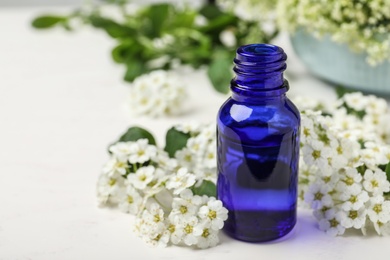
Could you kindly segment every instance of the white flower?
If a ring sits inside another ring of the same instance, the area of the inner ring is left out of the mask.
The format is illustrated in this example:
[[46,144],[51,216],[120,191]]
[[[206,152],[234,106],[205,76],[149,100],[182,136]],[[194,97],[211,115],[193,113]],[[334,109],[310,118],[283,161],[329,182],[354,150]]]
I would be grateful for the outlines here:
[[185,218],[188,217],[193,216],[197,213],[199,206],[201,202],[201,197],[197,196],[192,196],[192,194],[191,190],[187,189],[180,193],[180,198],[175,197],[173,200],[172,207],[171,215],[170,216],[171,222],[176,223],[180,222],[181,218]]
[[184,148],[175,152],[175,157],[181,166],[189,168],[189,169],[194,168],[196,167],[197,159],[198,159],[196,155],[193,152],[193,151],[187,148]]
[[202,169],[195,169],[195,175],[197,180],[199,180],[197,184],[203,180],[207,180],[212,182],[215,183],[216,183],[217,179],[216,168],[204,168]]
[[147,139],[140,139],[133,143],[133,144],[131,148],[131,154],[130,154],[128,159],[131,164],[141,163],[142,164],[150,160],[156,156],[157,152],[157,148],[153,145],[149,145]]
[[155,170],[153,174],[153,179],[149,182],[143,190],[144,196],[147,197],[151,197],[163,191],[164,189],[164,183],[169,179],[169,175],[163,170],[160,168],[155,168]]
[[233,31],[229,29],[226,29],[220,33],[219,38],[223,45],[225,45],[227,47],[235,47],[237,42],[236,36],[235,35]]
[[210,197],[207,203],[207,205],[201,207],[198,214],[201,219],[209,221],[211,223],[210,227],[214,230],[219,230],[220,228],[221,230],[224,225],[224,221],[227,219],[228,215],[227,216],[228,211],[227,209],[223,207],[222,203],[220,200],[216,200],[214,197]]
[[118,202],[118,197],[120,194],[122,190],[124,181],[122,177],[118,174],[113,175],[109,176],[105,174],[101,174],[98,181],[97,186],[97,196],[99,205],[103,205],[109,202],[116,203]]
[[372,142],[367,142],[363,145],[367,148],[361,151],[363,161],[368,165],[382,165],[386,164],[390,161],[389,160],[386,156],[386,154],[387,146]]
[[112,145],[109,148],[109,150],[117,159],[118,157],[121,161],[125,161],[131,152],[133,148],[134,142],[119,142]]
[[370,219],[373,223],[381,222],[382,223],[386,223],[390,221],[390,201],[385,201],[383,197],[384,196],[375,196],[370,199],[370,201],[367,213]]
[[374,227],[376,231],[379,235],[388,236],[390,236],[390,223],[387,223],[385,224],[378,221],[374,223]]
[[141,190],[145,189],[150,182],[154,179],[155,167],[153,166],[144,166],[146,167],[142,167],[135,172],[135,173],[127,175],[127,179],[128,183],[132,184],[135,188]]
[[[181,219],[179,221],[177,216],[175,216],[175,221],[173,222],[171,221],[169,226],[168,229],[170,231],[171,235],[170,239],[172,243],[176,245],[179,244],[182,240],[184,236],[184,230],[182,226],[181,226],[183,222]],[[170,214],[170,218],[171,220],[171,216]]]
[[129,213],[135,215],[137,214],[141,206],[143,200],[139,193],[131,186],[127,186],[126,191],[122,196],[118,206],[124,212]]
[[211,145],[207,148],[203,163],[204,164],[206,168],[215,168],[217,165],[217,159],[216,150],[216,146]]
[[344,234],[345,230],[345,227],[340,223],[343,221],[344,215],[341,211],[336,213],[336,211],[332,209],[332,210],[327,211],[325,215],[325,218],[320,220],[319,223],[319,229],[326,232],[328,234],[334,236],[340,235]]
[[145,213],[142,217],[146,222],[147,223],[163,223],[165,219],[164,216],[164,212],[160,205],[156,203],[152,203],[152,204],[148,206],[148,208],[143,212]]
[[188,140],[186,146],[191,152],[191,153],[201,155],[205,149],[207,145],[207,140],[206,140],[203,138],[198,138],[202,136],[200,135],[196,136],[198,137],[190,138]]
[[368,193],[366,191],[362,190],[362,188],[363,187],[355,185],[357,186],[350,186],[343,190],[338,197],[343,202],[340,206],[344,211],[357,210],[361,209],[364,205],[369,199]]
[[171,235],[181,234],[182,236],[180,237],[176,238],[180,241],[184,242],[185,244],[189,246],[197,244],[198,240],[198,238],[194,232],[197,228],[197,225],[199,225],[198,220],[198,218],[194,216],[186,218],[184,218],[176,227],[178,230],[176,234],[175,232]]
[[124,160],[120,160],[119,158],[112,157],[105,165],[103,168],[103,173],[107,174],[109,176],[113,176],[117,174],[122,175],[126,175],[127,171],[127,170],[129,167],[126,158]]
[[354,168],[350,167],[344,167],[346,168],[341,168],[338,172],[340,175],[340,182],[337,183],[337,187],[336,187],[338,191],[343,191],[350,188],[357,189],[361,186],[362,177],[360,173]]
[[317,135],[314,129],[314,125],[313,120],[305,116],[302,116],[301,127],[301,141],[302,143],[306,143],[306,140],[315,139],[317,139]]
[[385,174],[382,170],[378,169],[373,172],[372,170],[368,169],[367,169],[364,174],[364,178],[363,185],[365,189],[369,192],[371,192],[374,194],[381,194],[384,192],[389,192],[390,190],[390,184],[388,180],[387,182],[386,172]]
[[193,204],[192,200],[188,200],[181,198],[173,198],[172,207],[172,211],[170,217],[171,222],[176,224],[180,222],[183,219],[193,216],[197,213],[198,209],[198,206]]
[[350,228],[352,227],[356,229],[360,229],[360,228],[364,227],[366,220],[367,212],[365,208],[362,208],[358,210],[342,211],[340,212],[344,215],[342,219],[341,224],[346,228]]
[[196,245],[199,248],[203,249],[216,246],[219,242],[218,231],[211,228],[211,223],[206,221],[194,227],[194,234],[198,237],[198,241]]
[[[138,77],[133,83],[130,90],[130,107],[133,112],[139,115],[149,115],[153,117],[158,117],[166,115],[178,114],[182,112],[186,97],[187,97],[186,90],[179,79],[175,77],[169,72],[161,70],[158,70],[142,76]],[[161,46],[166,44],[165,39],[169,39],[168,37],[155,40],[155,44]]]
[[164,227],[163,225],[159,225],[159,227],[162,227],[159,230],[155,230],[155,232],[150,234],[149,236],[144,236],[143,239],[146,243],[147,244],[153,247],[166,247],[170,239],[170,232],[167,230],[163,228]]
[[321,142],[317,141],[313,141],[309,144],[306,144],[302,149],[302,151],[305,163],[309,165],[314,165],[318,167],[322,172],[325,175],[329,175],[330,171],[329,170],[329,164],[328,159],[331,155],[333,151],[329,148],[324,146]]
[[141,217],[136,220],[136,225],[135,230],[142,239],[148,244],[154,247],[165,247],[170,239],[170,233],[166,225],[164,217],[164,212],[158,204],[154,203],[142,212]]
[[354,92],[352,93],[348,93],[343,96],[343,100],[344,100],[347,106],[357,111],[361,111],[365,109],[368,104],[368,100],[365,98],[361,92]]
[[323,183],[313,183],[313,184],[309,186],[309,189],[305,194],[304,198],[306,203],[310,205],[312,209],[319,209],[326,205],[328,205],[331,203],[332,199],[329,193],[331,189],[329,185],[323,185]]
[[179,194],[184,190],[189,187],[193,186],[195,183],[195,175],[191,173],[188,172],[187,168],[180,168],[177,172],[177,173],[172,175],[169,179],[166,184],[167,189],[171,190],[175,190],[172,192],[175,194]]
[[156,155],[152,160],[158,164],[158,166],[164,170],[169,171],[173,171],[177,168],[178,164],[177,160],[169,157],[166,151],[158,150]]
[[180,131],[181,132],[188,134],[198,134],[201,130],[203,126],[198,122],[194,121],[190,121],[190,122],[185,123],[174,126],[176,130]]

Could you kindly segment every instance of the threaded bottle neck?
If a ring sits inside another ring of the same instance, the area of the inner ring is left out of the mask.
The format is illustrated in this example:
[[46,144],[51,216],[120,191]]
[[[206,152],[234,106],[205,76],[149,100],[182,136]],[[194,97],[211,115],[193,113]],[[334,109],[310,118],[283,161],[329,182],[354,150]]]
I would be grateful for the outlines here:
[[232,80],[232,84],[231,88],[233,92],[239,93],[244,95],[257,96],[272,96],[284,94],[288,89],[288,83],[284,80],[283,73],[287,67],[286,62],[287,56],[282,48],[274,45],[266,44],[253,44],[240,47],[237,51],[236,58],[233,60],[235,65],[234,70],[236,77]]

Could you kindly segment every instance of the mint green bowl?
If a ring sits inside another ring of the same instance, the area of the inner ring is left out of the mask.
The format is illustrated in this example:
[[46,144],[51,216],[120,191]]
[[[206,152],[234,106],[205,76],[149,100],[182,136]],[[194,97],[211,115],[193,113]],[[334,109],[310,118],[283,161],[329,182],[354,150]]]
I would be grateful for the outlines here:
[[294,50],[310,72],[319,77],[334,84],[352,89],[370,93],[374,93],[390,96],[390,62],[387,61],[375,67],[370,66],[366,61],[366,55],[354,53],[345,45],[332,42],[328,36],[321,39],[317,39],[311,35],[302,31],[298,31],[290,37]]

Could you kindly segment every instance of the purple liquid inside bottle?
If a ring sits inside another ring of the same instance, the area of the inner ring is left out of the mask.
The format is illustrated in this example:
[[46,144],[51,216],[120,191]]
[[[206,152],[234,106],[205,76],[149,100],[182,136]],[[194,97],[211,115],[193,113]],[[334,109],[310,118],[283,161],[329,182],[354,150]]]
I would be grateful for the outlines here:
[[237,51],[234,70],[237,76],[231,81],[232,97],[225,102],[220,109],[217,120],[217,134],[218,174],[217,191],[218,197],[229,211],[228,219],[225,223],[224,231],[236,239],[253,242],[267,241],[277,239],[289,233],[293,228],[296,222],[297,181],[298,177],[300,119],[299,113],[294,105],[286,96],[289,87],[288,83],[283,77],[283,72],[286,68],[286,55],[281,47],[265,44],[253,44],[240,47]]

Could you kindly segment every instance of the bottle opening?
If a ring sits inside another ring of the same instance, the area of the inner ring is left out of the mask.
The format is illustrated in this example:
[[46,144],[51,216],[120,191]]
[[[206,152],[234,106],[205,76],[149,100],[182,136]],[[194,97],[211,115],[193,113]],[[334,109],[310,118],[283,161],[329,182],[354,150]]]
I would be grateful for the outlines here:
[[280,47],[272,45],[266,44],[250,44],[252,45],[247,45],[242,48],[245,53],[255,55],[265,55],[279,53],[284,51],[280,48]]
[[286,54],[282,48],[274,45],[266,44],[251,44],[240,47],[237,51],[236,61],[246,62],[267,63],[281,61],[279,62],[284,62],[287,58]]

